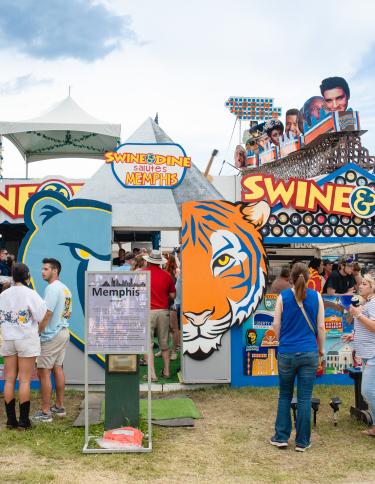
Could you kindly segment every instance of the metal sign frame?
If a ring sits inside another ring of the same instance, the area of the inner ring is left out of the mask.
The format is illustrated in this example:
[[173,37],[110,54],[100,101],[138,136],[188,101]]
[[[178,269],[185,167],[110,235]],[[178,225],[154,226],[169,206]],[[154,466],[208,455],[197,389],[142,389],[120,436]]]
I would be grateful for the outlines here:
[[[82,452],[86,454],[131,453],[146,453],[152,451],[152,419],[151,380],[151,376],[149,364],[152,356],[152,349],[150,335],[150,271],[137,271],[137,274],[143,274],[146,276],[147,296],[149,302],[147,323],[146,326],[146,338],[148,349],[147,353],[148,357],[147,374],[148,392],[147,399],[147,432],[146,436],[148,440],[148,447],[108,449],[100,448],[89,448],[90,441],[97,438],[97,436],[89,435],[89,411],[88,407],[89,389],[88,361],[89,355],[94,353],[88,351],[87,345],[88,329],[88,277],[89,274],[95,274],[109,276],[120,275],[118,276],[129,275],[135,276],[133,271],[86,271],[85,276],[85,333],[84,356],[85,399],[85,441]],[[125,351],[120,354],[134,354],[134,351],[131,353]]]

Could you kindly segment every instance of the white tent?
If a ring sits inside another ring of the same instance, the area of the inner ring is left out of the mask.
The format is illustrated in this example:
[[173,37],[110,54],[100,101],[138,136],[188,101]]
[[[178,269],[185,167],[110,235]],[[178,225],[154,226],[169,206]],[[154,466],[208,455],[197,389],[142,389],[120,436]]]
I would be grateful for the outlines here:
[[45,159],[68,158],[91,158],[102,159],[105,151],[112,150],[116,147],[120,140],[121,124],[112,124],[96,119],[82,109],[69,95],[62,101],[46,113],[39,117],[24,121],[15,122],[4,121],[0,122],[0,134],[11,141],[18,149],[25,160],[26,164]]

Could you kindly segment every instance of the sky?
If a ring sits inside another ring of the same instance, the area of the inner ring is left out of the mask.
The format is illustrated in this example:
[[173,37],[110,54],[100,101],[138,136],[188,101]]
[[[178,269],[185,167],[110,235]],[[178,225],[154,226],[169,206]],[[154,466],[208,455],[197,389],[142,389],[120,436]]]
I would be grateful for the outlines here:
[[[213,149],[219,150],[210,174],[236,174],[235,170],[223,160],[233,164],[233,153],[240,136],[237,126],[231,139],[235,118],[223,104],[230,95],[273,97],[275,105],[283,108],[282,120],[288,108],[301,107],[306,99],[319,93],[319,83],[326,77],[338,75],[348,79],[351,91],[350,107],[360,112],[361,127],[370,131],[363,137],[363,144],[375,154],[375,30],[373,26],[375,3],[371,0],[316,0],[308,3],[295,0],[262,2],[253,0],[192,0],[185,2],[174,0],[51,0],[40,2],[29,0],[2,0],[0,22],[0,121],[18,121],[36,117],[67,97],[69,85],[73,99],[94,117],[122,125],[122,142],[148,118],[159,112],[159,125],[175,142],[181,144],[197,166],[204,171]],[[100,167],[101,160],[66,160],[37,161],[29,166],[29,177],[60,175],[72,178],[88,178]],[[19,152],[5,139],[4,148],[3,177],[14,178],[25,176],[25,164]]]

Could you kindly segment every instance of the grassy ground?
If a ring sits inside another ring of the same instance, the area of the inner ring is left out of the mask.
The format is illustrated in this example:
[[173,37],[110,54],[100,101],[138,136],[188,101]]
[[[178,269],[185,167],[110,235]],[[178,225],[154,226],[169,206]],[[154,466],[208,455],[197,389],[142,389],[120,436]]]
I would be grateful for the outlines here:
[[[362,425],[349,417],[349,408],[354,398],[352,387],[338,387],[316,386],[314,396],[321,398],[317,430],[313,435],[313,447],[303,454],[296,453],[291,445],[287,450],[280,450],[269,445],[268,441],[273,429],[277,395],[276,389],[254,388],[234,390],[226,387],[189,392],[204,418],[196,421],[195,429],[168,429],[154,426],[154,450],[152,454],[134,455],[82,455],[83,429],[71,428],[72,419],[77,415],[82,394],[70,392],[67,397],[68,418],[55,421],[51,424],[40,424],[28,432],[0,430],[0,456],[1,482],[34,483],[54,482],[63,483],[125,483],[140,482],[175,483],[180,482],[251,483],[256,482],[321,483],[325,482],[366,483],[375,482],[374,458],[375,454],[375,440],[361,434]],[[344,403],[340,409],[338,428],[333,426],[332,413],[328,403],[330,396],[340,396]],[[0,405],[0,424],[4,426],[3,401]],[[38,403],[34,395],[34,410]]]

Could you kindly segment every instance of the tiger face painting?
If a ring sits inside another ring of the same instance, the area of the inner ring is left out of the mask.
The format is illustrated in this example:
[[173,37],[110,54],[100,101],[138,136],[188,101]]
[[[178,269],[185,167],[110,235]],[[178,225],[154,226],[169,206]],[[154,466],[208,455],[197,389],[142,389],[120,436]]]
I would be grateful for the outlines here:
[[262,201],[254,205],[221,201],[206,201],[202,202],[187,202],[183,206],[182,251],[182,270],[183,352],[196,360],[204,360],[220,347],[222,336],[233,324],[241,324],[248,319],[261,301],[265,289],[267,270],[266,255],[262,243],[261,227],[267,222],[270,212],[269,204]]

